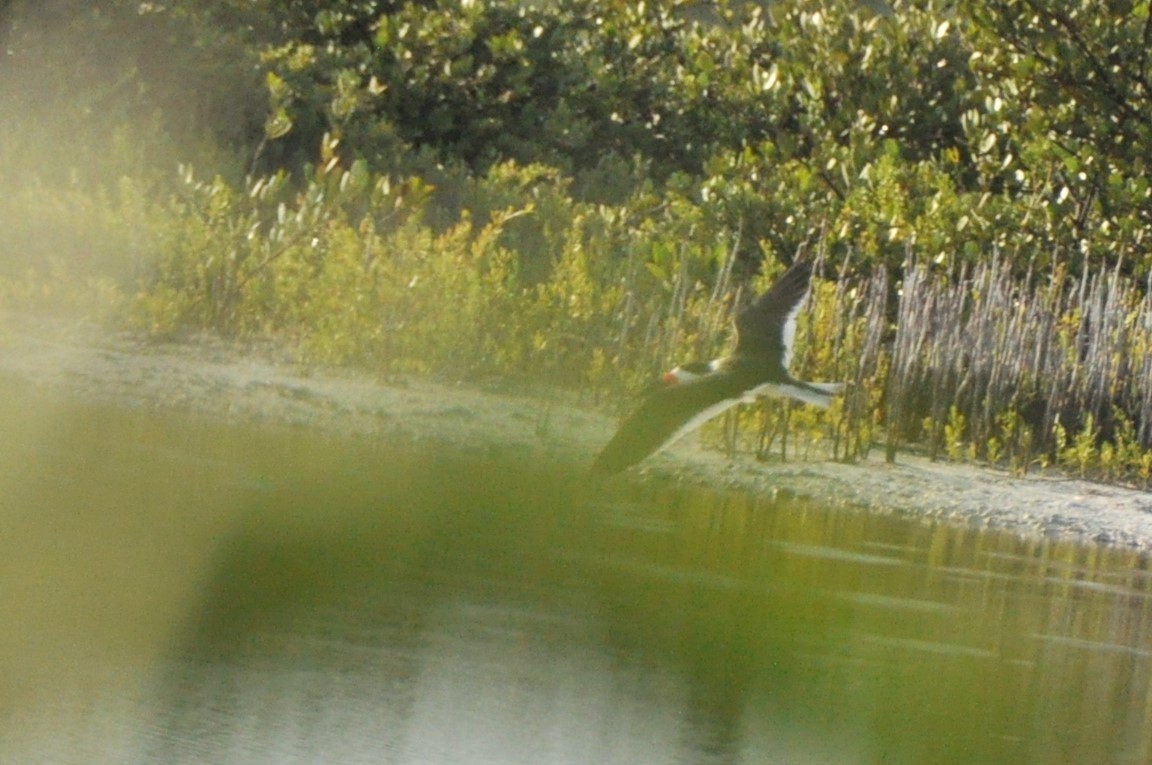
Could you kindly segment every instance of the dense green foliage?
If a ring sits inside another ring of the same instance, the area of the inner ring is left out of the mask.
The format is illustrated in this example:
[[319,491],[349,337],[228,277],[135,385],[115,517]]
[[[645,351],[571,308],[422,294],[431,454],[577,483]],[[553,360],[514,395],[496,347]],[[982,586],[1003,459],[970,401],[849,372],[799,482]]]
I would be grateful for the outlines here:
[[924,438],[934,451],[1026,466],[1035,459],[1070,462],[1080,470],[1149,478],[1152,408],[1147,390],[1152,314],[1147,295],[1152,237],[1152,94],[1149,89],[1152,25],[1148,2],[1018,0],[972,3],[698,3],[330,1],[14,2],[0,3],[0,39],[6,48],[0,98],[10,128],[0,138],[1,301],[81,305],[161,335],[192,329],[292,339],[308,359],[462,376],[498,374],[614,388],[636,386],[673,357],[717,352],[733,305],[801,252],[838,283],[818,291],[802,362],[806,375],[853,381],[852,393],[828,415],[770,407],[752,430],[724,431],[730,445],[751,434],[764,452],[788,422],[851,458],[885,435],[891,444]]

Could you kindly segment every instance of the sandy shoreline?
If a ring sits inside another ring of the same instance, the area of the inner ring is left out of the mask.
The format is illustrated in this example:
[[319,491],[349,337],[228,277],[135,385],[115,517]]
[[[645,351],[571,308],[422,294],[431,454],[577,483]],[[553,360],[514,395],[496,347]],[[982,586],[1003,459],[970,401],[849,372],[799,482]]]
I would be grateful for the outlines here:
[[[576,464],[589,461],[614,430],[613,417],[563,394],[545,397],[423,380],[383,384],[367,375],[346,371],[307,374],[269,351],[254,351],[211,340],[156,344],[82,325],[17,322],[0,317],[0,382],[30,384],[65,395],[135,407],[178,410],[236,421],[264,421],[316,429],[339,436],[396,436],[566,460]],[[734,460],[699,448],[690,436],[624,480],[650,478],[761,492],[785,491],[832,503],[935,521],[1001,528],[1024,535],[1040,535],[1152,551],[1152,493],[1060,477],[1031,476],[1020,478],[979,466],[936,463],[903,453],[893,466],[876,457],[854,465],[817,461],[762,464],[744,455]]]

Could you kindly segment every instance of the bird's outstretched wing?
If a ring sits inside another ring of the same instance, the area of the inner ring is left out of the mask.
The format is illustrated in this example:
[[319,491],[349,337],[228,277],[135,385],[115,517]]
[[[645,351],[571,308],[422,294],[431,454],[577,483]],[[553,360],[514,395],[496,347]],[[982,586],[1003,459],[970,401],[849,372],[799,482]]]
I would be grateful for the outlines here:
[[592,473],[604,477],[617,473],[639,462],[730,406],[738,402],[748,384],[734,375],[711,375],[688,383],[670,385],[657,389],[644,399],[635,411],[627,417],[593,464]]
[[812,272],[811,262],[797,260],[774,285],[736,316],[735,321],[737,336],[736,354],[744,357],[780,359],[782,368],[786,370],[790,364],[797,317],[808,293]]

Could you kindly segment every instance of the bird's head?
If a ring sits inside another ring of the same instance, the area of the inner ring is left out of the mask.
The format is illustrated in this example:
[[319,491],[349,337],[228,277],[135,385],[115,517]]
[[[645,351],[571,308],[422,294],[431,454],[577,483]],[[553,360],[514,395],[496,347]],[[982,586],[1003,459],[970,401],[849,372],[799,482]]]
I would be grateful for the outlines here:
[[676,366],[661,376],[660,381],[666,386],[683,384],[693,382],[717,371],[718,367],[718,361],[705,362],[701,361],[695,361]]

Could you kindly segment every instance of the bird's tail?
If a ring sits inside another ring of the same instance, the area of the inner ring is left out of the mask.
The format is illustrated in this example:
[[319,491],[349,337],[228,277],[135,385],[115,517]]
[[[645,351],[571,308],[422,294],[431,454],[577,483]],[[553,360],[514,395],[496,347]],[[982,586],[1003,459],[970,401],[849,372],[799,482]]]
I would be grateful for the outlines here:
[[792,381],[774,386],[774,392],[780,395],[788,397],[822,408],[828,408],[831,404],[834,397],[844,390],[844,383],[815,382]]

